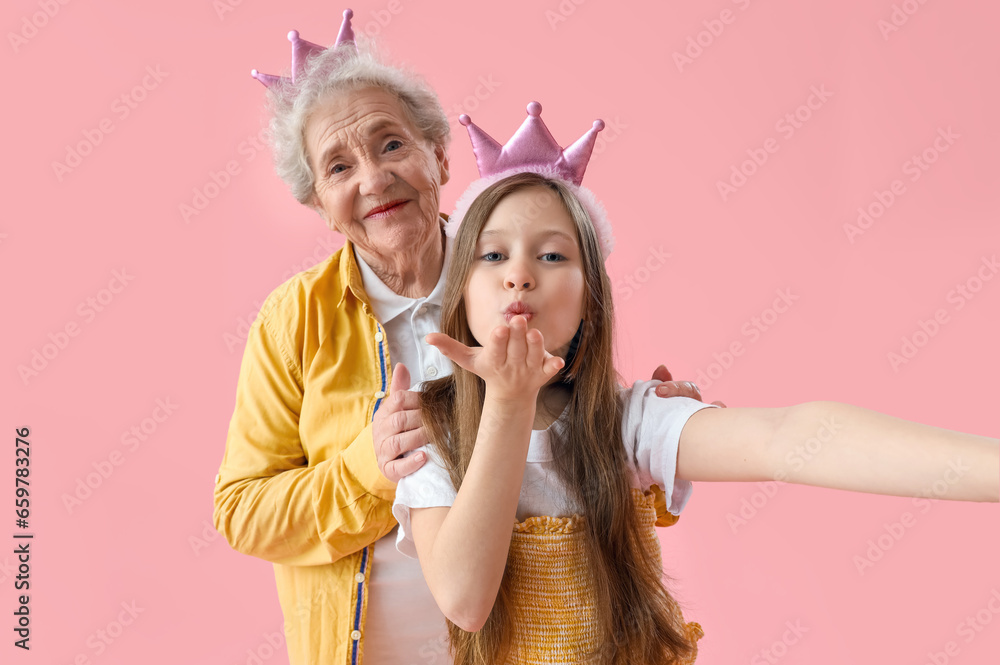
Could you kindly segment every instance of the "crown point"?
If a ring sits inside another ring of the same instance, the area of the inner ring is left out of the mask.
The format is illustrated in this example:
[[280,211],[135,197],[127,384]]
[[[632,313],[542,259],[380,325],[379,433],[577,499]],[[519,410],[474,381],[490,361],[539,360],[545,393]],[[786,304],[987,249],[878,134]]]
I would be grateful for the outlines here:
[[293,30],[288,33],[287,37],[289,41],[293,41],[293,42],[298,39],[299,39],[299,33],[297,30]]
[[461,114],[459,117],[459,123],[464,126],[469,126],[471,123],[471,118],[466,114]]
[[258,70],[254,69],[252,69],[251,72],[250,71],[252,77],[257,78],[258,74]]
[[605,124],[603,120],[597,119],[593,124],[593,129],[598,132],[603,130],[605,128]]
[[349,8],[344,10],[343,15],[344,19],[348,20],[352,18],[354,14],[352,9]]
[[532,102],[527,105],[527,112],[529,116],[539,117],[542,110],[541,104],[535,101]]

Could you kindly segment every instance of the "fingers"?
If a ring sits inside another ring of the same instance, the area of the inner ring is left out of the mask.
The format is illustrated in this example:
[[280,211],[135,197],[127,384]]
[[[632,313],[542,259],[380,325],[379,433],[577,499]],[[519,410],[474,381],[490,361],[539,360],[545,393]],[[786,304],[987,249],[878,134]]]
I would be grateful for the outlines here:
[[472,365],[475,355],[475,351],[467,346],[445,334],[441,333],[431,333],[425,336],[425,341],[429,344],[435,347],[447,358],[451,360],[464,369],[469,371],[473,371]]
[[656,390],[656,394],[661,397],[674,397],[678,396],[687,397],[702,401],[700,390],[695,383],[684,381],[671,381],[659,385]]
[[390,392],[401,391],[405,391],[409,389],[411,380],[410,373],[404,364],[400,362],[396,364],[393,370],[391,383],[390,386]]
[[510,335],[510,330],[508,326],[502,325],[498,325],[491,333],[484,351],[486,361],[494,367],[498,367],[504,365],[507,361],[507,354],[508,342]]
[[[386,418],[398,411],[409,410],[414,409],[419,411],[420,407],[420,393],[414,391],[399,389],[395,389],[390,394],[383,402],[375,416],[376,420]],[[394,374],[394,387],[397,375]]]
[[508,363],[521,364],[525,362],[527,355],[527,325],[526,320],[523,316],[517,315],[512,318],[510,322],[510,332],[506,347],[506,355]]
[[526,334],[526,339],[528,348],[526,359],[529,367],[540,366],[544,375],[548,378],[555,376],[565,365],[565,360],[548,352],[545,348],[543,335],[538,329],[531,329]]
[[562,369],[565,365],[565,361],[563,358],[546,353],[547,357],[543,366],[543,370],[548,377],[552,377]]
[[654,371],[651,378],[653,380],[657,380],[663,382],[672,382],[672,376],[670,372],[665,365],[661,364]]
[[386,470],[390,465],[404,454],[429,443],[426,433],[421,425],[407,431],[403,431],[387,436],[376,443],[375,450],[377,462],[384,475],[391,480],[395,481]]
[[718,406],[722,408],[727,408],[726,404],[725,404],[721,401],[717,400],[712,402],[712,404]]
[[[418,429],[422,426],[421,410],[417,407],[398,411],[390,416],[389,427],[391,428],[388,435],[394,435],[407,432]],[[405,448],[396,452],[396,455],[406,452],[409,448]],[[412,395],[418,397],[417,393],[409,393]]]
[[382,471],[383,475],[392,482],[398,483],[401,478],[412,473],[421,467],[426,463],[426,454],[422,451],[411,455],[393,460],[386,463]]
[[395,434],[386,438],[383,442],[382,455],[378,456],[384,466],[404,454],[430,443],[422,426],[417,428]]
[[549,355],[545,349],[543,335],[536,329],[526,331],[525,336],[527,347],[525,359],[529,367],[540,366],[545,370],[544,362]]

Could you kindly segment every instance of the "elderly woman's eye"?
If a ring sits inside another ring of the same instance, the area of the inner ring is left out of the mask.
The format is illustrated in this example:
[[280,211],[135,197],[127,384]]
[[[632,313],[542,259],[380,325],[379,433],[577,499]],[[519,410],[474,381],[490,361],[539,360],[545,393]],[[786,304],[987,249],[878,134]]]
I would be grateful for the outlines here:
[[330,170],[330,174],[338,174],[342,172],[347,168],[341,164],[337,164],[332,166]]
[[386,151],[391,151],[399,148],[403,145],[401,141],[397,140],[391,140],[386,146]]

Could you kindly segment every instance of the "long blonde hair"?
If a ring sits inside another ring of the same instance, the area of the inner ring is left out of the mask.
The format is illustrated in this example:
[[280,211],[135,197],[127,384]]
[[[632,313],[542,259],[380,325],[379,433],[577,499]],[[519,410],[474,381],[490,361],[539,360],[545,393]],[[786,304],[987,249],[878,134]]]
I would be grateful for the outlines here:
[[[577,229],[585,274],[586,290],[583,319],[558,380],[571,389],[565,438],[550,430],[554,459],[559,477],[572,492],[586,517],[586,550],[593,567],[597,619],[605,647],[597,657],[600,663],[645,665],[674,662],[690,656],[694,649],[671,619],[672,598],[662,584],[663,570],[658,553],[646,549],[641,525],[632,498],[621,427],[623,405],[619,394],[620,378],[613,364],[613,310],[611,288],[593,225],[579,199],[561,182],[533,173],[521,173],[492,184],[470,205],[457,235],[442,306],[441,331],[467,346],[477,346],[468,323],[463,293],[472,265],[478,238],[492,211],[505,196],[525,188],[542,185],[552,190],[566,208]],[[453,375],[426,384],[420,396],[423,423],[429,437],[445,461],[456,490],[461,486],[476,441],[485,395],[485,383],[480,377],[455,365]],[[511,616],[509,576],[504,575],[494,607],[482,630],[470,634],[449,621],[448,626],[455,665],[483,665],[504,662],[510,650],[516,617]]]

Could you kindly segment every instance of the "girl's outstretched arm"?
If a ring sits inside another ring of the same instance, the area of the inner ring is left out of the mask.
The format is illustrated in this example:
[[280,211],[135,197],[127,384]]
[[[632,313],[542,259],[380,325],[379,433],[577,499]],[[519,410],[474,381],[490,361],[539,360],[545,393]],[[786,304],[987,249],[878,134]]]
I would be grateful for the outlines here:
[[1000,502],[1000,440],[915,423],[845,403],[818,401],[780,409],[705,409],[692,415],[681,434],[678,456],[678,476],[687,480],[734,481],[778,480],[792,483],[886,495],[986,502]]

